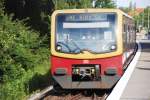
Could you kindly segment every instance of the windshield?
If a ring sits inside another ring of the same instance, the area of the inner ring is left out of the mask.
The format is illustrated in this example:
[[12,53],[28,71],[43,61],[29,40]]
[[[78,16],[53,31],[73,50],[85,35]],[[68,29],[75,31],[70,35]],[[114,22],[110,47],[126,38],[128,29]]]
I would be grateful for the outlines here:
[[88,51],[92,53],[99,53],[110,52],[115,51],[117,47],[116,42],[116,14],[114,13],[84,13],[80,14],[61,14],[57,15],[56,22],[56,50],[57,52],[70,53],[81,53],[84,51]]

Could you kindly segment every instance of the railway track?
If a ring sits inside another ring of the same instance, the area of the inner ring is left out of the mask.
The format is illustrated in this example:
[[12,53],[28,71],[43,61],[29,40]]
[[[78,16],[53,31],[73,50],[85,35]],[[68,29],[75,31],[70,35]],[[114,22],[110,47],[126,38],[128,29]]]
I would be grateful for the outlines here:
[[96,90],[98,91],[89,91],[91,92],[85,91],[76,91],[70,92],[66,94],[62,94],[52,93],[53,92],[50,93],[46,96],[41,99],[42,100],[106,100],[106,99],[108,95],[108,94],[103,92],[103,94],[100,89],[100,91]]

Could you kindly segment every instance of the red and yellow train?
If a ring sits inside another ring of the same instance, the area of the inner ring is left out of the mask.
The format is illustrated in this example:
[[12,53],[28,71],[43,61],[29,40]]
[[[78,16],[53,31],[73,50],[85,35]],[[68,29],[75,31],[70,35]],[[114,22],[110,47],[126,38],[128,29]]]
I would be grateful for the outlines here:
[[52,15],[51,24],[51,73],[54,79],[62,88],[67,89],[107,89],[112,88],[121,77],[122,76],[131,56],[134,52],[136,47],[136,40],[135,27],[133,19],[128,15],[118,9],[73,9],[71,10],[59,10],[55,11]]

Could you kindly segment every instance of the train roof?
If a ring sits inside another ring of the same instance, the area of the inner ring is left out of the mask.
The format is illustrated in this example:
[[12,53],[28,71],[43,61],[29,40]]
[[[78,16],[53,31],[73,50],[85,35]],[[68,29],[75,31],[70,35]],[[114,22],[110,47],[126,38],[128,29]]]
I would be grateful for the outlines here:
[[79,12],[118,12],[131,19],[134,19],[132,17],[121,10],[119,9],[115,9],[101,8],[89,8],[85,9],[70,9],[56,10],[55,9],[54,14],[61,13],[66,13]]

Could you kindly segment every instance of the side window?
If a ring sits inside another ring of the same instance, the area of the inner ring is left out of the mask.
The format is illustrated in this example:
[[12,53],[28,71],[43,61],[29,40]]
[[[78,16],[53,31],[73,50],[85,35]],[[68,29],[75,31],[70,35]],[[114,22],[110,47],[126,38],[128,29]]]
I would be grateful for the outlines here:
[[123,30],[125,34],[126,31],[126,25],[124,23],[124,29]]
[[130,26],[128,24],[128,31],[127,31],[129,34],[130,30]]

